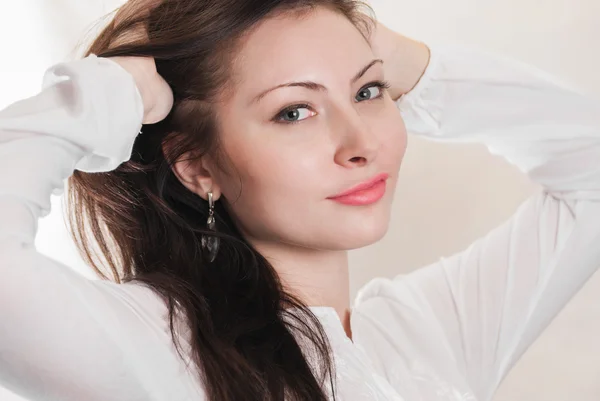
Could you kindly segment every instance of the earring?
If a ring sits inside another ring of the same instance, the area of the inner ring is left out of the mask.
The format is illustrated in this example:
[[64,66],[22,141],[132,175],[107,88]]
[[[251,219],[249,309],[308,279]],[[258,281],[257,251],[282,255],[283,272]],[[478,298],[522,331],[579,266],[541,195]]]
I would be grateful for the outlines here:
[[[202,235],[201,240],[201,245],[203,250],[206,254],[210,263],[211,263],[215,260],[219,247],[220,240],[218,237],[207,235]],[[214,203],[213,196],[212,192],[208,192],[208,199],[209,207],[207,223],[207,228],[212,231],[216,231],[216,221],[214,215]]]

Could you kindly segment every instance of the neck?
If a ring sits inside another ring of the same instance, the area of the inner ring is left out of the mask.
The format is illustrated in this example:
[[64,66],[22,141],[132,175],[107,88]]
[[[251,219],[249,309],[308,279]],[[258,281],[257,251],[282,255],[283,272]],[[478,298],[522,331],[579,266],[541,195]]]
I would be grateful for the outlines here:
[[297,296],[309,306],[328,306],[335,309],[349,337],[351,337],[349,326],[349,311],[350,307],[349,288],[348,251],[330,251],[302,248],[284,244],[265,243],[261,244],[253,243],[258,251],[273,265],[286,289]]

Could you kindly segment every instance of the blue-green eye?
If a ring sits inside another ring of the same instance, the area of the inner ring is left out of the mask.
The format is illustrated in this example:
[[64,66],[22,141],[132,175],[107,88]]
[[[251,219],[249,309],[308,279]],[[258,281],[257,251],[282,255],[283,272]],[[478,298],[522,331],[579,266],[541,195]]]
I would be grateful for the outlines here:
[[376,98],[382,90],[378,87],[374,86],[368,88],[362,89],[359,93],[356,98],[357,101],[368,100],[372,98]]
[[[297,104],[285,108],[278,113],[273,119],[274,122],[289,124],[297,123],[302,121],[317,114],[311,108],[308,104]],[[365,100],[371,100],[378,99],[383,97],[384,89],[390,88],[390,84],[386,81],[375,81],[366,85],[360,90],[355,98],[356,102],[361,102]]]
[[359,91],[355,99],[359,102],[366,100],[381,98],[383,95],[383,90],[390,88],[390,83],[383,81],[376,81],[368,84]]
[[276,116],[276,120],[281,122],[288,123],[295,123],[303,120],[316,114],[316,113],[311,110],[308,105],[304,104],[299,104],[290,107],[283,110]]

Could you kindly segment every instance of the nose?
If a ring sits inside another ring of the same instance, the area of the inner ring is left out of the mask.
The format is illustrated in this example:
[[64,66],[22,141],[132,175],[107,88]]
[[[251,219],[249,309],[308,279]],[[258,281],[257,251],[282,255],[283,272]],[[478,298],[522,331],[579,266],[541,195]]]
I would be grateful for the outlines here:
[[336,164],[348,168],[353,168],[366,166],[373,162],[377,155],[380,145],[378,138],[371,130],[364,118],[354,109],[350,107],[350,110],[338,113],[338,118],[334,128],[335,136],[337,143],[334,159]]

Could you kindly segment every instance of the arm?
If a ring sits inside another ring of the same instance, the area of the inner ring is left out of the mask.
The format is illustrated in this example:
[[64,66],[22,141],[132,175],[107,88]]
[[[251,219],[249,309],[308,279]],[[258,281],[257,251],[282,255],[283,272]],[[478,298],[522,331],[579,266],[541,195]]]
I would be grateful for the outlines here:
[[[141,286],[87,280],[69,268],[37,252],[33,246],[38,219],[50,212],[50,194],[62,193],[63,182],[76,168],[91,172],[108,171],[128,159],[144,113],[143,103],[132,76],[112,61],[93,57],[56,66],[45,75],[43,91],[36,96],[16,103],[0,113],[0,384],[22,396],[33,399],[90,400],[142,400],[177,399],[175,385],[182,387],[181,378],[164,383],[178,367],[171,358],[169,337],[163,336],[164,324],[159,318],[162,306],[153,294]],[[147,370],[151,364],[161,369]]]
[[[398,334],[414,332],[414,324],[421,324],[427,333],[441,340],[436,343],[421,344],[421,353],[439,371],[458,371],[478,400],[489,400],[501,381],[519,358],[554,317],[600,266],[600,105],[533,68],[504,58],[466,48],[449,46],[432,49],[430,64],[417,86],[397,102],[410,133],[445,142],[477,142],[485,144],[491,153],[501,155],[543,186],[543,191],[522,204],[511,219],[474,243],[466,250],[404,276],[393,278],[391,291],[381,293],[396,300],[395,305],[406,305],[404,316],[417,316],[400,320]],[[445,368],[439,358],[444,349],[450,349]],[[413,341],[407,348],[424,341],[422,336]],[[415,301],[420,309],[417,314],[414,309]]]

